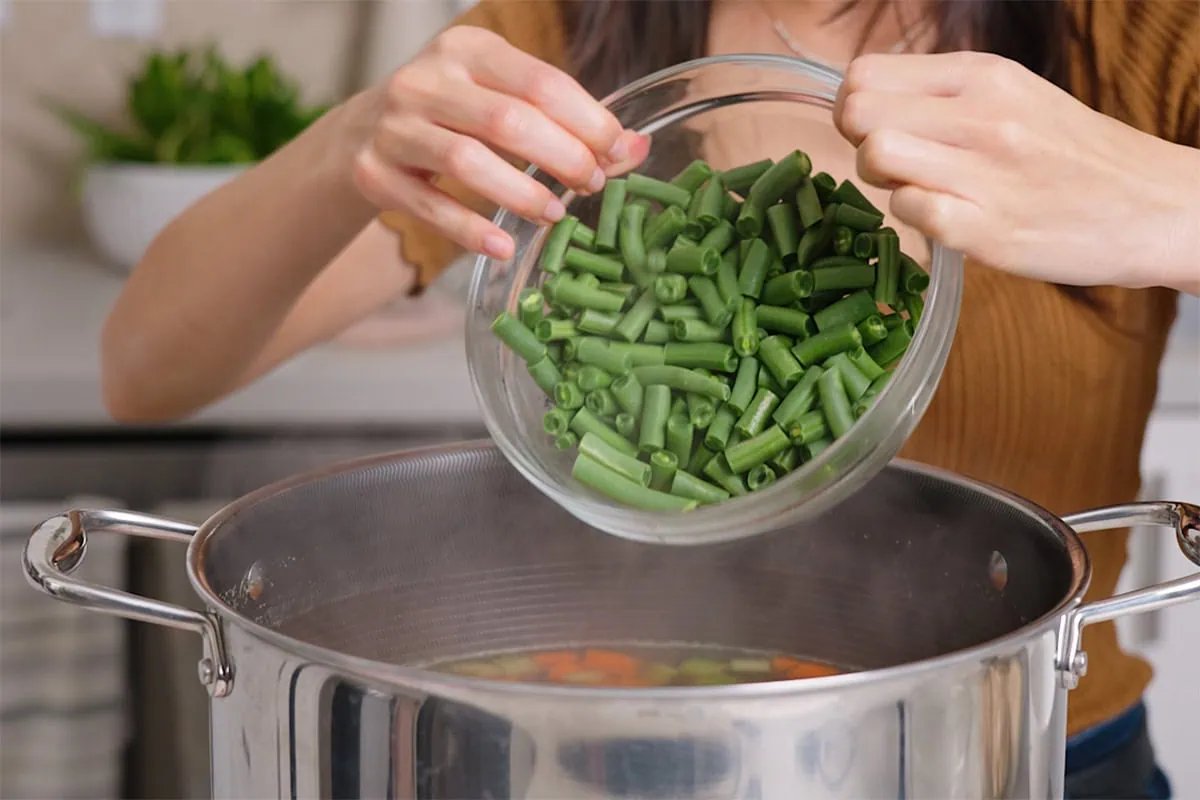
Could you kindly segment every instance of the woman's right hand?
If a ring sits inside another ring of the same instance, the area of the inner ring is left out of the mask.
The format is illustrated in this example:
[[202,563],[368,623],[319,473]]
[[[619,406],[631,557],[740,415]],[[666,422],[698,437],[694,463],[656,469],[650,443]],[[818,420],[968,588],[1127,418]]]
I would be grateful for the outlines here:
[[503,159],[497,150],[534,164],[577,192],[596,193],[603,187],[606,174],[621,171],[645,158],[648,142],[632,131],[625,131],[615,117],[568,75],[512,46],[499,35],[480,28],[454,26],[435,38],[414,60],[397,70],[376,90],[365,141],[355,158],[354,179],[360,192],[382,210],[403,210],[467,249],[505,260],[513,255],[513,241],[494,224],[432,185],[434,176],[451,177],[481,197],[536,223],[555,223],[566,214],[563,205],[550,190]]

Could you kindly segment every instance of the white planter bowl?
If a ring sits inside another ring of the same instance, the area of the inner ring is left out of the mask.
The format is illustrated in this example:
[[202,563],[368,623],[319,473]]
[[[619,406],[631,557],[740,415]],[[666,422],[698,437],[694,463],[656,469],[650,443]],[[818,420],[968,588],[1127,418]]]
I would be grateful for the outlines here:
[[99,164],[86,169],[82,192],[82,209],[85,227],[93,243],[107,261],[127,271],[136,265],[151,242],[168,223],[199,199],[230,180],[244,170],[246,166],[193,166],[138,164]]

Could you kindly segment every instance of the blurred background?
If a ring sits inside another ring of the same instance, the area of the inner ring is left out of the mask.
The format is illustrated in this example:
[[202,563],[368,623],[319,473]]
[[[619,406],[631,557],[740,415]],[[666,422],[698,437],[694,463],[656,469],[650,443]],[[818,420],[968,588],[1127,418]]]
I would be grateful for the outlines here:
[[[190,634],[99,618],[40,596],[19,577],[20,553],[32,524],[70,507],[131,508],[198,523],[236,496],[299,471],[362,454],[482,434],[456,326],[445,326],[443,335],[413,340],[385,317],[345,338],[303,356],[187,423],[148,430],[119,428],[108,420],[99,398],[99,328],[128,270],[163,223],[198,196],[285,142],[325,107],[392,71],[470,2],[440,0],[0,0],[0,742],[0,797],[163,798],[208,796],[207,695],[195,677],[200,641]],[[1132,619],[1121,632],[1128,646],[1146,651],[1158,669],[1149,699],[1156,746],[1180,797],[1200,796],[1200,763],[1194,757],[1194,705],[1172,701],[1196,695],[1194,665],[1200,662],[1200,604]],[[1196,500],[1200,493],[1200,460],[1189,443],[1200,441],[1200,300],[1182,301],[1143,458],[1146,497]],[[194,607],[179,545],[102,537],[86,563],[87,574],[99,582]],[[1182,560],[1161,530],[1135,533],[1124,581],[1127,588],[1186,573]],[[457,295],[466,263],[450,276],[442,292]],[[136,124],[151,135],[132,142],[123,134]],[[197,117],[196,98],[209,110]]]

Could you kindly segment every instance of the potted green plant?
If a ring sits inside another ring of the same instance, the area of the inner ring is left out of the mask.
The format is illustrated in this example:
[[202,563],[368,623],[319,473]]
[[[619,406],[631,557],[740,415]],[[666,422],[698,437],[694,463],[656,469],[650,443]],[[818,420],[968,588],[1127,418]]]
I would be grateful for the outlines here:
[[270,57],[263,57],[242,68],[232,66],[212,47],[201,51],[151,52],[128,84],[126,99],[127,123],[119,128],[105,126],[69,108],[56,107],[57,114],[85,141],[81,194],[84,223],[93,242],[108,260],[127,269],[136,264],[153,238],[179,213],[250,165],[272,154],[325,112],[326,107],[302,105],[297,87],[280,72]]

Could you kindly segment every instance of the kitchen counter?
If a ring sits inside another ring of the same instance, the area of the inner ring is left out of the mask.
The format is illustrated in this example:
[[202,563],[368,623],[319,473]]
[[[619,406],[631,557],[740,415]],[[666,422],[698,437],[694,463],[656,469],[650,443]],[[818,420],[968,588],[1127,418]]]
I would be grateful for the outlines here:
[[[112,426],[100,400],[99,333],[105,316],[121,289],[123,278],[83,252],[25,250],[0,254],[0,426],[10,429]],[[423,426],[479,424],[480,419],[467,374],[461,335],[442,340],[394,349],[360,350],[331,344],[311,350],[190,420],[184,426],[251,427],[301,425]],[[1200,413],[1200,299],[1185,297],[1161,374],[1158,404],[1164,410]]]

